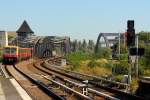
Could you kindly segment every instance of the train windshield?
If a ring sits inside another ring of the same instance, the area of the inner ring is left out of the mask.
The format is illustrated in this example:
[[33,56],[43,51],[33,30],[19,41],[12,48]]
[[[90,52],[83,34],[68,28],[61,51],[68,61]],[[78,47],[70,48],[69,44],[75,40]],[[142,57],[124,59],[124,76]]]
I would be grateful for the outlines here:
[[11,48],[8,47],[4,48],[4,54],[16,54],[16,48]]

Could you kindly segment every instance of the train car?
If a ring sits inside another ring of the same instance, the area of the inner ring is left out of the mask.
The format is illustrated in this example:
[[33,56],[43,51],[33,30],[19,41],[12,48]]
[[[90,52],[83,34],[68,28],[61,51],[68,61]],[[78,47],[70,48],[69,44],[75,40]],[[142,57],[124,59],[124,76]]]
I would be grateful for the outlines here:
[[15,64],[20,61],[26,59],[30,58],[32,55],[32,49],[30,48],[21,48],[17,46],[5,46],[3,50],[3,59],[2,57],[3,61],[2,59],[2,64]]

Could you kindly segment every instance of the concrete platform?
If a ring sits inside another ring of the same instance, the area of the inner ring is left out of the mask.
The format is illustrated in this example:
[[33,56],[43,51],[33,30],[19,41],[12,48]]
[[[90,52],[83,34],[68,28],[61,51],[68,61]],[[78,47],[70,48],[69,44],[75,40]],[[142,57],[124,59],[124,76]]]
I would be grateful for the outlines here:
[[17,91],[14,87],[9,80],[10,79],[7,79],[2,76],[0,76],[0,100],[23,100]]
[[[11,79],[7,79],[2,76],[0,76],[0,100],[32,100],[30,99],[29,99],[27,93],[26,93],[20,89],[21,88],[21,87],[17,85],[19,84],[14,81],[16,80]],[[20,90],[21,90],[22,94],[19,93]],[[23,98],[24,95],[25,98]]]

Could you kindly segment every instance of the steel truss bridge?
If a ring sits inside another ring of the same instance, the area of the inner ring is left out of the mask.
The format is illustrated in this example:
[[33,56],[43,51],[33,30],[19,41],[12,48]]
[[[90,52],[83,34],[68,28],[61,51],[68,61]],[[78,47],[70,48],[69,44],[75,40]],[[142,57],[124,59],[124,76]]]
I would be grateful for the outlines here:
[[[102,46],[102,44],[105,44],[107,48],[109,48],[113,45],[119,42],[119,38],[120,36],[120,41],[123,42],[125,42],[125,37],[123,33],[100,33],[97,39],[97,40],[95,48],[95,53],[96,51],[97,53]],[[110,38],[108,37],[116,37],[114,38],[108,39]],[[104,41],[101,41],[103,37]],[[111,46],[111,44],[112,44],[112,45]]]

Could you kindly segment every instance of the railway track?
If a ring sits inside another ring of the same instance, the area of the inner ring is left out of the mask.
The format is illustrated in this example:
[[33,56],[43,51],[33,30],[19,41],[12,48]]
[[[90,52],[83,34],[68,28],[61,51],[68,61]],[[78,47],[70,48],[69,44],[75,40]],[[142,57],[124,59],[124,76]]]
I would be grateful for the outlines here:
[[[87,94],[89,95],[92,99],[97,100],[106,99],[106,98],[110,100],[119,100],[119,99],[109,95],[105,93],[103,93],[94,89],[87,87],[87,85],[82,83],[82,82],[78,80],[78,81],[68,77],[64,76],[63,77],[61,73],[61,76],[59,73],[52,71],[49,70],[41,66],[40,63],[36,63],[36,65],[34,62],[34,67],[38,69],[39,70],[43,71],[43,72],[48,74],[49,75],[54,75],[56,80],[57,80],[58,83],[58,79],[64,82],[62,83],[64,84],[68,84],[68,85],[73,87],[74,89],[78,87],[79,89],[80,87],[80,93],[83,93],[84,95],[87,95]],[[83,91],[83,89],[87,89],[87,91],[86,92],[88,93],[86,94],[87,93],[84,94]]]
[[[65,99],[61,97],[52,91],[42,82],[34,78],[33,76],[36,76],[34,75],[28,74],[20,70],[15,66],[5,66],[6,69],[11,76],[12,74],[12,78],[13,76],[24,89],[25,87],[25,89],[30,96],[34,99],[37,100],[50,100],[55,98],[59,100],[63,100]],[[16,75],[18,75],[25,77],[24,78],[23,80],[21,77],[21,80],[18,79]],[[16,70],[15,72],[13,71]],[[31,88],[33,89],[28,89]],[[28,79],[28,83],[27,81]],[[30,87],[29,85],[30,83]],[[42,93],[41,91],[42,89]],[[16,73],[17,71],[17,74]],[[23,81],[25,82],[22,82]]]
[[[83,78],[81,75],[83,74],[79,75],[77,72],[75,76],[69,73],[73,73],[67,71],[67,72],[63,70],[58,68],[59,67],[52,64],[53,63],[49,64],[49,61],[38,61],[32,65],[28,66],[29,68],[28,70],[33,68],[34,70],[27,71],[27,70],[19,66],[18,67],[14,66],[13,68],[23,75],[23,76],[29,80],[32,84],[31,86],[39,88],[48,96],[52,99],[55,98],[55,99],[58,98],[57,100],[97,100],[101,100],[105,99],[110,100],[120,100],[118,99],[125,100],[129,99],[131,100],[135,99],[134,100],[138,99],[139,100],[143,98],[135,97],[132,95],[113,92],[113,90],[109,91],[109,92],[102,89],[106,89],[104,88],[100,88],[103,87],[109,88],[105,86],[99,86],[99,84],[92,83],[93,81],[94,83],[93,78],[89,77],[87,78],[85,74]],[[35,100],[34,95],[35,94],[32,94],[30,90],[27,90],[27,91]],[[88,79],[88,84],[82,82]],[[12,72],[8,67],[8,71],[10,72],[10,75]],[[36,97],[36,100],[48,100],[46,99],[37,99]],[[50,90],[51,92],[48,91]],[[24,68],[26,68],[25,66]],[[20,83],[21,85],[21,82]],[[83,93],[84,92],[86,93]]]
[[[128,86],[125,84],[117,82],[113,82],[109,80],[104,80],[106,79],[99,78],[95,76],[94,77],[92,76],[78,73],[65,70],[55,65],[54,65],[47,60],[47,62],[46,60],[43,64],[43,68],[44,67],[48,70],[50,70],[54,72],[58,73],[67,77],[69,77],[75,79],[79,81],[82,81],[89,80],[88,83],[95,86],[95,87],[99,87],[98,88],[106,90],[112,93],[118,95],[116,96],[122,99],[120,100],[124,99],[124,100],[128,99],[128,100],[130,99],[131,100],[135,99],[133,100],[143,100],[143,98],[142,97],[138,97],[138,96],[127,93],[123,91],[118,90],[120,89],[111,88],[113,87],[109,87],[106,85],[101,84],[104,82],[107,83],[109,83],[121,86]],[[53,61],[52,58],[51,61]]]
[[[91,96],[85,95],[82,94],[80,89],[79,88],[75,88],[75,89],[71,87],[67,86],[69,85],[64,84],[64,81],[57,81],[50,76],[52,75],[41,74],[41,73],[39,74],[38,72],[30,73],[32,72],[27,72],[27,70],[26,70],[21,67],[13,66],[14,67],[10,66],[12,67],[6,67],[10,73],[11,71],[10,75],[12,73],[12,69],[10,69],[8,68],[13,68],[27,79],[31,81],[34,85],[36,87],[40,88],[45,93],[51,97],[56,99],[57,100],[65,100],[63,99],[68,100],[93,100],[93,98],[89,97]],[[53,89],[55,88],[59,88],[59,92],[60,91],[62,90],[65,95],[60,95],[58,91],[57,92]],[[48,83],[47,83],[43,81],[44,79],[48,81]],[[99,97],[102,98],[97,100],[103,100],[103,98]],[[45,99],[40,99],[43,100],[47,100]],[[51,90],[51,92],[48,91]],[[65,81],[67,82],[66,79]],[[57,96],[54,95],[56,94]],[[70,97],[69,99],[67,98]],[[57,97],[58,96],[60,97]]]

